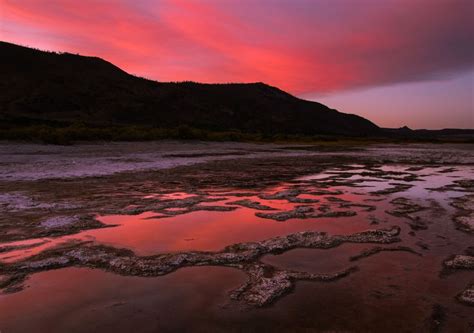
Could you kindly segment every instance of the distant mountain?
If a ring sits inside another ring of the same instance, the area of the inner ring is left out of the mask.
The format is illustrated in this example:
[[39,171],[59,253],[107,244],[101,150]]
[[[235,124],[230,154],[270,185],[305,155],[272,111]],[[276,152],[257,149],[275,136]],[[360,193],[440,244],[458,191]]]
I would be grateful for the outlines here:
[[41,51],[0,41],[0,71],[2,75],[0,82],[0,123],[7,127],[43,124],[55,126],[66,126],[78,122],[92,126],[111,126],[134,125],[155,128],[172,128],[184,125],[211,131],[236,130],[249,133],[317,134],[360,136],[373,135],[380,132],[380,128],[368,120],[358,116],[339,112],[319,103],[299,99],[277,88],[261,83],[237,84],[203,84],[190,82],[176,83],[157,82],[130,75],[112,64],[102,59],[65,53],[61,54]]
[[471,141],[474,140],[474,129],[445,129],[435,130],[419,129],[413,130],[406,126],[399,128],[382,128],[381,132],[383,136],[395,138],[408,139],[426,139],[430,140],[435,139],[443,140],[444,139],[453,140],[458,139],[467,140]]

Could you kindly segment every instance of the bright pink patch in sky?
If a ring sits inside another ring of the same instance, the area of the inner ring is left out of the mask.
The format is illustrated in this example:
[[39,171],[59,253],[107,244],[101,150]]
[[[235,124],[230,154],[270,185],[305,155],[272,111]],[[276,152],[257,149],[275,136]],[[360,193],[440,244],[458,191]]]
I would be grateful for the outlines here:
[[[131,73],[161,81],[240,82],[262,81],[301,96],[320,96],[324,94],[337,94],[343,91],[411,82],[442,80],[470,72],[474,63],[472,42],[474,34],[473,18],[474,2],[470,0],[333,0],[271,0],[267,1],[247,0],[165,0],[159,1],[115,0],[0,0],[0,39],[43,49],[71,52],[102,57]],[[462,112],[459,122],[472,121],[472,99],[464,102],[457,112]]]

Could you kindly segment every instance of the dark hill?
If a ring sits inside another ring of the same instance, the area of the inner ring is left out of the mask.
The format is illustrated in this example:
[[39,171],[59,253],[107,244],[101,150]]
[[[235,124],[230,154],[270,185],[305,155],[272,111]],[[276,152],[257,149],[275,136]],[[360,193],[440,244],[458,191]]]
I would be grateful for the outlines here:
[[64,126],[79,122],[92,126],[115,126],[130,125],[169,128],[185,125],[212,131],[237,130],[250,133],[321,134],[336,134],[360,136],[378,133],[379,129],[375,124],[359,116],[341,113],[318,103],[299,99],[274,87],[261,83],[239,84],[204,84],[188,82],[178,83],[164,83],[148,80],[130,75],[110,63],[99,58],[82,56],[65,53],[61,54],[41,51],[0,41],[0,71],[2,78],[0,82],[0,120],[6,126],[15,126],[45,124]]

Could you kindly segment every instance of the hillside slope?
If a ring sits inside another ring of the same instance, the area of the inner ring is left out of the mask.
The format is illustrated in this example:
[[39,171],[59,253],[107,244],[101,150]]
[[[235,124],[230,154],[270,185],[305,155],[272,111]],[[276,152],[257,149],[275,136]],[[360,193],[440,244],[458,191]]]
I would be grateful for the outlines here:
[[0,121],[6,126],[17,126],[41,124],[64,126],[77,122],[95,126],[113,126],[130,125],[169,128],[185,125],[212,131],[235,130],[252,133],[319,134],[335,134],[359,136],[378,133],[379,129],[375,124],[359,116],[341,113],[318,103],[299,99],[274,87],[261,83],[239,84],[204,84],[188,82],[178,83],[164,83],[147,80],[130,75],[108,62],[99,58],[40,51],[0,41],[0,71],[2,75],[0,82]]

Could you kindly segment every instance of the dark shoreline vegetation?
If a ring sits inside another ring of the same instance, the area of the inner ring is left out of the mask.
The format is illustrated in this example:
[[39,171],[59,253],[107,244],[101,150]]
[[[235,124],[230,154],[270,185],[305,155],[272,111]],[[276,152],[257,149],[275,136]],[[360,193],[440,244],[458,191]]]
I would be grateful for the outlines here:
[[366,137],[326,135],[309,135],[276,133],[278,134],[262,133],[247,133],[236,130],[224,131],[212,131],[191,127],[186,125],[173,128],[151,128],[136,126],[104,127],[94,127],[83,125],[73,125],[65,127],[61,127],[42,125],[29,126],[0,129],[0,140],[31,142],[62,145],[68,145],[83,141],[91,142],[96,141],[107,141],[111,142],[128,141],[186,140],[215,141],[256,142],[267,143],[271,142],[280,143],[306,143],[339,144],[402,143],[474,143],[474,138],[448,136],[444,138],[436,137]]
[[474,137],[463,136],[429,137],[403,137],[397,136],[393,137],[353,136],[318,135],[255,133],[247,133],[236,130],[222,131],[211,131],[183,125],[175,128],[152,128],[136,126],[96,127],[75,124],[70,126],[62,127],[43,125],[35,125],[19,127],[0,128],[0,140],[10,141],[31,142],[61,145],[68,145],[83,141],[87,142],[102,141],[108,142],[133,141],[183,140],[218,141],[216,142],[231,141],[237,142],[286,143],[350,144],[397,143],[474,143]]

